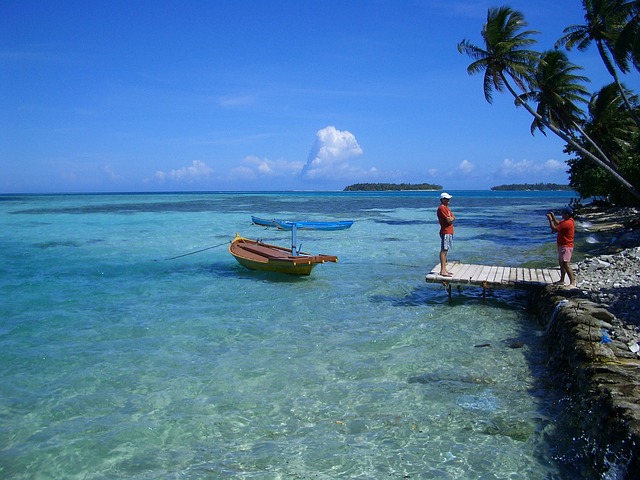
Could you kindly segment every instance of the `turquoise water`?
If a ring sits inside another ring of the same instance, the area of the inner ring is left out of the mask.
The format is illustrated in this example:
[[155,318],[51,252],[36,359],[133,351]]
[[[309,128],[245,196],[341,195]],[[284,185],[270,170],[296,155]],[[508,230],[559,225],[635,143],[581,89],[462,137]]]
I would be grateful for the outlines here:
[[[523,308],[524,300],[510,291],[492,292],[485,304],[476,288],[454,293],[451,303],[442,289],[424,282],[424,275],[438,262],[439,242],[435,211],[439,201],[435,192],[395,193],[222,193],[117,195],[0,196],[0,374],[0,476],[8,479],[215,478],[268,479],[489,478],[504,479],[569,478],[577,460],[558,450],[565,434],[556,426],[558,398],[548,389],[542,331]],[[568,193],[453,192],[451,207],[457,217],[456,238],[450,257],[467,262],[507,265],[555,266],[555,247],[544,214],[569,202]],[[354,227],[340,232],[297,232],[304,251],[338,255],[339,263],[318,266],[310,277],[298,278],[249,271],[238,265],[225,248],[235,233],[284,245],[289,244],[289,233],[250,225],[251,215],[296,219],[353,219]],[[172,260],[166,259],[208,247],[215,248]],[[515,339],[524,347],[510,348]]]

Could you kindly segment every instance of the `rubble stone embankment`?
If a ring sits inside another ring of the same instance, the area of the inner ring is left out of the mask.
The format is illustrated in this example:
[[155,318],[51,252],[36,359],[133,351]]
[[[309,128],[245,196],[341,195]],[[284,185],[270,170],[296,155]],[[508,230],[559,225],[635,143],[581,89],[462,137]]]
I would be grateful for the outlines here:
[[538,317],[546,322],[547,339],[550,355],[550,364],[558,377],[558,381],[572,397],[580,417],[580,428],[598,448],[591,451],[593,464],[604,472],[614,461],[621,462],[626,474],[625,479],[639,478],[635,474],[640,471],[640,358],[637,353],[640,346],[627,336],[627,329],[621,327],[619,319],[606,308],[573,290],[548,287],[535,294],[534,304],[538,307]]
[[574,264],[578,288],[548,287],[536,293],[532,304],[536,306],[538,315],[546,327],[551,362],[561,381],[577,403],[577,411],[581,413],[581,428],[599,448],[592,450],[594,464],[604,471],[612,461],[622,462],[626,474],[625,479],[638,478],[640,470],[640,301],[640,242],[639,215],[636,209],[603,211],[595,209],[581,217],[589,232],[607,232],[612,240],[598,255]]
[[624,250],[619,253],[612,255],[607,254],[585,260],[577,264],[573,269],[576,274],[578,288],[585,297],[601,305],[616,316],[616,327],[622,329],[623,333],[640,340],[640,246]]

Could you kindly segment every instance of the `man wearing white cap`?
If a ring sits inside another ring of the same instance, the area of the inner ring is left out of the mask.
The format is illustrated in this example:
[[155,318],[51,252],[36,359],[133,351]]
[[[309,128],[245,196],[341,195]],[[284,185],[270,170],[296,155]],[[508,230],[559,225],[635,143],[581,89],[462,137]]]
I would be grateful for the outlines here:
[[437,215],[440,226],[441,247],[440,256],[440,276],[452,277],[452,274],[446,270],[447,260],[447,254],[453,243],[454,229],[453,224],[455,217],[448,206],[452,197],[449,193],[443,192],[440,196],[441,203],[437,210]]

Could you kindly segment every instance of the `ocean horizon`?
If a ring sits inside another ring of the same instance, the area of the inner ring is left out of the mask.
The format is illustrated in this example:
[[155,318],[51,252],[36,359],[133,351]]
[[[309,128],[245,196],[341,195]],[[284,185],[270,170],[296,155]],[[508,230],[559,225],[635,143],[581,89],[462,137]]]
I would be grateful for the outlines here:
[[481,192],[488,192],[512,194],[521,192],[526,193],[539,192],[564,194],[564,196],[579,197],[579,193],[569,190],[538,190],[534,189],[526,190],[493,190],[492,188],[482,189],[429,189],[377,190],[360,190],[348,191],[344,189],[286,189],[264,190],[239,190],[235,189],[225,190],[153,190],[145,191],[141,190],[105,191],[59,191],[27,192],[0,192],[0,197],[17,196],[32,196],[87,195],[164,195],[179,194],[190,195],[213,194],[275,194],[298,193],[342,193],[346,194],[373,193],[430,193],[447,191],[460,193]]

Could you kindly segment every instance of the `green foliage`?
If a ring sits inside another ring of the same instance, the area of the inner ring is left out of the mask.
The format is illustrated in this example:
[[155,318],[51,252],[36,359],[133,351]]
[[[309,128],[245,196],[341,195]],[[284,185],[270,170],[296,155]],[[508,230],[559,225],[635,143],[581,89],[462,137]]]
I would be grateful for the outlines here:
[[[639,151],[640,111],[636,97],[619,82],[618,71],[629,72],[631,63],[637,68],[640,62],[640,0],[581,0],[585,14],[585,25],[572,25],[563,30],[565,34],[556,44],[556,49],[539,53],[528,48],[536,42],[531,37],[537,31],[523,30],[527,25],[522,14],[507,7],[489,9],[486,22],[481,33],[484,45],[476,46],[466,39],[458,44],[459,52],[468,55],[474,61],[466,68],[469,75],[484,73],[483,86],[486,100],[491,104],[493,91],[502,92],[506,90],[515,97],[515,105],[525,109],[535,118],[530,131],[540,130],[544,134],[546,128],[567,142],[565,152],[576,156],[569,162],[570,186],[583,196],[606,195],[621,202],[640,203],[640,178]],[[583,84],[587,78],[577,74],[581,68],[571,63],[566,54],[557,50],[559,46],[584,50],[594,43],[615,84],[592,97],[588,114],[578,106],[586,100],[588,91]],[[514,85],[522,91],[518,94]]]
[[487,20],[481,33],[484,43],[483,47],[472,44],[469,40],[465,39],[458,44],[458,51],[471,57],[474,61],[467,68],[468,74],[484,73],[483,83],[485,99],[491,104],[493,100],[492,93],[494,89],[499,92],[503,92],[505,88],[514,92],[507,80],[508,75],[520,89],[525,90],[526,86],[531,80],[531,65],[535,63],[539,57],[538,53],[528,48],[537,42],[531,36],[540,33],[534,30],[522,30],[527,24],[522,13],[505,6],[499,8],[489,8],[487,16]]
[[575,74],[582,68],[571,63],[564,52],[556,50],[551,50],[543,53],[540,59],[535,65],[533,80],[530,85],[531,91],[520,96],[526,100],[536,102],[539,118],[535,118],[531,127],[532,135],[537,129],[544,133],[545,125],[553,125],[562,131],[572,131],[585,115],[578,105],[587,103],[589,92],[583,83],[589,80],[585,77]]
[[411,184],[403,183],[399,184],[385,183],[360,183],[346,186],[343,191],[395,191],[418,190],[426,190],[431,191],[442,190],[442,186],[425,183],[419,184]]
[[[588,135],[605,151],[615,167],[626,180],[636,187],[640,186],[640,131],[626,105],[615,83],[604,87],[592,97],[589,107],[589,118],[584,127],[584,132]],[[570,185],[584,198],[597,196],[606,197],[613,203],[622,205],[637,204],[637,200],[625,190],[620,188],[620,184],[603,170],[588,159],[577,149],[568,144],[565,148],[565,152],[573,156],[568,162],[569,167]],[[594,151],[585,141],[583,136],[578,139],[584,148]],[[627,91],[628,96],[635,104],[636,98]]]
[[563,185],[551,183],[542,183],[530,184],[526,183],[524,184],[509,184],[505,185],[495,186],[490,189],[493,191],[570,191],[572,186],[568,185]]
[[[637,200],[627,191],[621,188],[618,182],[609,175],[602,169],[589,160],[578,155],[568,160],[570,185],[582,198],[597,197],[605,197],[612,203],[618,205],[632,205],[637,204]],[[631,152],[629,156],[620,160],[618,164],[618,170],[632,185],[640,185],[640,155],[636,144],[635,152]],[[572,150],[567,146],[566,152],[570,154]]]
[[[578,145],[592,154],[606,159],[609,163],[632,188],[621,189],[618,181],[588,159],[584,152],[569,143],[565,148],[565,152],[575,155],[568,163],[571,186],[583,197],[602,196],[617,204],[635,204],[639,203],[637,191],[640,187],[640,165],[639,150],[640,115],[637,98],[620,82],[618,68],[623,74],[630,71],[630,63],[637,69],[640,65],[639,18],[638,2],[615,0],[582,0],[586,24],[567,27],[564,35],[555,46],[564,45],[569,50],[574,47],[583,52],[594,42],[603,62],[615,81],[593,95],[589,107],[589,116],[576,140]],[[594,144],[600,148],[601,154],[594,148]]]
[[619,5],[620,12],[626,15],[626,23],[623,22],[614,46],[614,56],[617,63],[621,70],[626,73],[631,70],[631,64],[636,70],[640,70],[640,6],[637,1],[627,1]]

